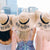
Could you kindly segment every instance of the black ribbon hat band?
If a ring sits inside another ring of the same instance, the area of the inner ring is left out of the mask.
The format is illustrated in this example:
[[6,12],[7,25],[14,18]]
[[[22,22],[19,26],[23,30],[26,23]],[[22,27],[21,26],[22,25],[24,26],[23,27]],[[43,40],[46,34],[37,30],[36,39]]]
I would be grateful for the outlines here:
[[7,21],[3,24],[1,25],[3,25],[7,24],[9,20],[9,16],[6,17],[8,17]]
[[40,15],[41,22],[42,21],[44,24],[48,24],[50,22],[46,22],[42,19],[42,15]]
[[28,23],[30,19],[29,19],[24,23],[22,23],[19,19],[20,24],[23,24],[24,25]]

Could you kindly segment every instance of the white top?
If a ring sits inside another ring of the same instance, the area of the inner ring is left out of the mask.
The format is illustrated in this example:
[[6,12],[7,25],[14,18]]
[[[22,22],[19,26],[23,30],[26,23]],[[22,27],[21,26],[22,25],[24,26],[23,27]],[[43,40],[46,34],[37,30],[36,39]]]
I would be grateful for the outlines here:
[[11,50],[11,44],[7,45],[0,44],[0,50]]

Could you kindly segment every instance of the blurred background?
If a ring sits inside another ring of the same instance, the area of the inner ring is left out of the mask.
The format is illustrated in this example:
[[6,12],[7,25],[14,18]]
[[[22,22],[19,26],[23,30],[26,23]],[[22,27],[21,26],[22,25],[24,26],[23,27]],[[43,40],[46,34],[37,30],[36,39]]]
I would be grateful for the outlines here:
[[39,10],[43,12],[47,12],[50,13],[50,8],[49,4],[50,6],[50,1],[48,0],[0,0],[0,13],[11,14],[19,15],[22,11],[29,12],[35,12],[35,10]]
[[29,12],[33,12],[39,8],[37,8],[35,7],[30,5],[29,2],[32,4],[34,3],[31,3],[33,0],[31,2],[28,0],[29,1],[25,0],[0,0],[0,13],[11,14],[19,15],[22,11]]
[[22,11],[29,12],[35,12],[35,10],[39,10],[43,12],[47,12],[50,13],[50,8],[49,4],[50,6],[50,1],[48,0],[0,0],[0,13],[11,14],[19,15]]
[[0,13],[11,14],[19,15],[22,11],[29,12],[35,12],[35,10],[39,10],[43,12],[47,12],[50,13],[50,5],[49,7],[50,3],[49,0],[0,0]]

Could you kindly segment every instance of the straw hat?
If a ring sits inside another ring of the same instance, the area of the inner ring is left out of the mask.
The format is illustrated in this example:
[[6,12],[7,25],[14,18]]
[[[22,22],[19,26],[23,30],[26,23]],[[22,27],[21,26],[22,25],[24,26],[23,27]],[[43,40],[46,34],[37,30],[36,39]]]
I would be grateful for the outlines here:
[[12,27],[12,19],[13,15],[12,15],[0,14],[0,31],[6,31],[11,29]]
[[12,20],[14,25],[17,30],[21,31],[25,31],[33,28],[34,27],[35,19],[34,21],[35,17],[35,14],[34,13],[30,13],[22,12],[21,14],[16,17],[12,17],[14,18]]
[[36,26],[40,28],[40,29],[49,30],[50,28],[50,22],[48,21],[50,21],[49,17],[50,19],[49,14],[45,13],[41,13],[40,11],[36,11],[35,13],[35,17],[37,17],[37,21]]

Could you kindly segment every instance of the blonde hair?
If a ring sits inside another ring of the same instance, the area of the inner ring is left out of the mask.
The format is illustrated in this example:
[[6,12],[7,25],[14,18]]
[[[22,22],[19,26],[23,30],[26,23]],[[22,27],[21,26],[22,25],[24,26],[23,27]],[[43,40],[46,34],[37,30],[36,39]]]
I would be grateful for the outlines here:
[[26,40],[28,36],[28,32],[30,31],[20,31],[17,33],[20,39],[22,40]]

